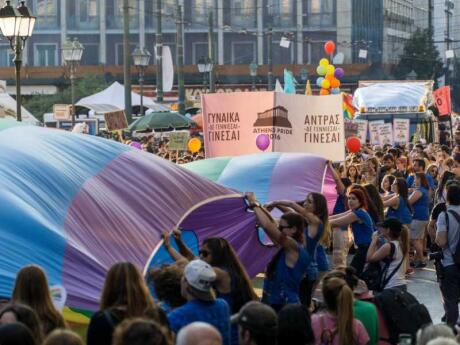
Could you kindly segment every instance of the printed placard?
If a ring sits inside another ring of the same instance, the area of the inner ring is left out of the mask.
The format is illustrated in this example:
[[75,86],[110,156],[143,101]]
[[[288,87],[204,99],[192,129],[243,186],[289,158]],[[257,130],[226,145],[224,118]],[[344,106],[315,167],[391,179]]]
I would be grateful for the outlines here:
[[352,121],[358,125],[358,131],[357,136],[360,140],[361,143],[364,144],[366,143],[368,130],[368,121],[366,120],[356,119]]
[[379,135],[379,126],[383,125],[385,121],[381,120],[376,120],[378,121],[369,121],[369,125],[370,139],[370,143],[373,145],[378,145],[380,144]]
[[382,147],[387,144],[393,145],[393,127],[391,123],[380,125],[379,125],[378,129],[379,133],[379,143]]
[[169,136],[169,150],[174,150],[185,151],[189,148],[187,148],[189,137],[189,133],[187,132],[171,132]]
[[408,119],[394,119],[393,122],[393,131],[394,143],[398,144],[402,144],[405,145],[409,143],[410,135],[410,120]]

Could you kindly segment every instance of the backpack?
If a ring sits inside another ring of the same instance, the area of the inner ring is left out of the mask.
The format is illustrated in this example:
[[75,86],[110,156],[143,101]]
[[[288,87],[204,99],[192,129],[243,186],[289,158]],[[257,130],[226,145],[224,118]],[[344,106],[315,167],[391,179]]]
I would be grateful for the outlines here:
[[376,305],[382,313],[388,328],[389,335],[389,339],[381,339],[391,343],[392,344],[397,344],[400,333],[411,334],[413,339],[415,339],[416,332],[422,327],[433,322],[425,305],[419,303],[415,297],[410,293],[397,288],[390,288],[384,290],[375,296],[375,303]]
[[395,250],[396,249],[394,244],[390,242],[390,253],[388,257],[382,261],[384,262],[384,266],[382,268],[381,262],[368,263],[365,268],[360,278],[365,282],[369,290],[376,291],[378,292],[383,290],[390,280],[399,269],[401,265],[404,260],[404,256],[400,264],[388,275],[388,270],[394,256]]
[[[459,231],[460,221],[460,215],[452,210],[448,210],[446,213],[445,211],[447,235],[449,231],[449,224],[448,213],[450,214],[456,219],[457,223],[457,231]],[[454,252],[452,252],[452,256],[454,263],[458,266],[460,266],[460,239],[457,243],[456,247]]]
[[331,330],[326,328],[325,326],[324,315],[320,315],[320,325],[321,329],[320,344],[323,345],[332,345],[333,343],[334,338],[338,333],[337,327]]

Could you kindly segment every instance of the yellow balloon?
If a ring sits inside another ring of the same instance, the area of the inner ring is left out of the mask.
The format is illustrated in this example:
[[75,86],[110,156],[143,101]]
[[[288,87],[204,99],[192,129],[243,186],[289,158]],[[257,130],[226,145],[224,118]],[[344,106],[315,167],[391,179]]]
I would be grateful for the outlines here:
[[332,65],[328,65],[327,68],[327,74],[334,74],[335,70],[335,67]]
[[328,66],[329,64],[329,63],[328,59],[324,58],[322,58],[319,63],[320,66]]
[[198,152],[201,148],[202,144],[201,145],[201,140],[197,138],[193,138],[189,140],[188,144],[188,148],[190,152],[194,153]]
[[326,79],[323,80],[321,85],[323,89],[329,89],[330,87],[330,81]]

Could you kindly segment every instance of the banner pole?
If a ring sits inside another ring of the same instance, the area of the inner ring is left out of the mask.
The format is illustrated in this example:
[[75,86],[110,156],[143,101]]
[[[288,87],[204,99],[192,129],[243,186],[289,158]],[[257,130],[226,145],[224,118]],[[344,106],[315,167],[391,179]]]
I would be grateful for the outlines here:
[[454,142],[453,127],[452,118],[452,114],[449,115],[450,129],[451,135],[450,146],[452,150],[454,146]]

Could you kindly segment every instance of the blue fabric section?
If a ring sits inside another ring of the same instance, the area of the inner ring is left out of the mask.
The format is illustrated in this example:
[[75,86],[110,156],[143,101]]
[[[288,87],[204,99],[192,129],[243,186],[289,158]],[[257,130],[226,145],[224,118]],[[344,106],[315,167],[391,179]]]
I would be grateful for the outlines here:
[[217,182],[226,187],[242,192],[251,191],[255,193],[258,199],[262,204],[267,202],[273,171],[282,153],[271,153],[269,154],[244,155],[246,156],[233,157],[222,172]]
[[6,297],[10,296],[17,271],[24,265],[33,263],[41,266],[46,270],[50,284],[60,283],[62,262],[64,256],[66,239],[63,230],[66,213],[73,199],[85,181],[95,175],[111,161],[121,153],[132,149],[127,146],[96,137],[80,135],[37,127],[28,126],[8,128],[0,132],[0,206],[0,240],[2,247],[0,258],[0,296]]

